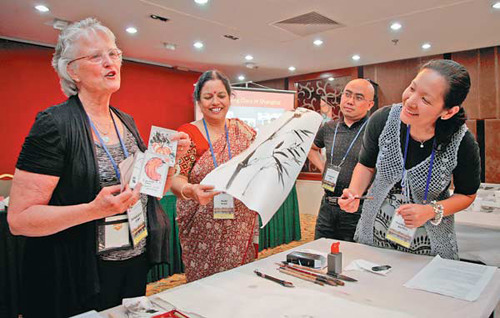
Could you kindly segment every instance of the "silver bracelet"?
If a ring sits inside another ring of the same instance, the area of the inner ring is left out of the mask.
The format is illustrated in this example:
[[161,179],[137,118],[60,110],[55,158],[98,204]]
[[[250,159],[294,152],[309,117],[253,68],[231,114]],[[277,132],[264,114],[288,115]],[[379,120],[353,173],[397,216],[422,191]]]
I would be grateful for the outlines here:
[[444,209],[443,205],[437,203],[437,201],[433,200],[430,204],[432,207],[434,211],[435,215],[433,219],[430,219],[430,223],[435,226],[439,225],[441,223],[444,213]]

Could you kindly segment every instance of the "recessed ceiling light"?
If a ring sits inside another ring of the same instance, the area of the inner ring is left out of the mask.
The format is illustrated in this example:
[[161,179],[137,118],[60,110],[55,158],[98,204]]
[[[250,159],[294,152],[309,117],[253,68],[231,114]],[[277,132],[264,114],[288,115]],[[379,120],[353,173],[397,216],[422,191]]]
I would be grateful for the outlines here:
[[356,54],[352,56],[352,58],[355,62],[356,61],[360,60],[360,55]]
[[296,70],[297,69],[293,66],[291,66],[287,69],[292,72]]
[[50,11],[48,7],[44,5],[38,5],[34,7],[36,8],[35,9],[39,11],[40,12],[48,12]]
[[249,61],[253,60],[253,56],[251,55],[246,55],[245,58],[248,62]]
[[334,77],[329,77],[328,80],[330,81],[334,81]]
[[324,42],[320,39],[317,39],[312,43],[317,46],[321,46],[323,43]]
[[491,6],[495,9],[500,9],[500,1],[495,3]]
[[202,42],[198,41],[194,43],[193,46],[198,49],[200,49],[204,47],[204,44]]
[[245,76],[241,75],[239,77],[238,75],[238,80],[243,81],[245,80]]
[[130,33],[128,34],[133,34],[137,33],[138,30],[134,27],[128,27],[126,30],[126,32]]
[[422,49],[426,50],[431,48],[431,44],[429,43],[425,43],[421,45]]
[[400,28],[401,30],[402,25],[400,23],[396,22],[395,22],[391,24],[390,28],[395,31],[399,30]]
[[195,2],[196,3],[202,5],[206,4],[207,2],[208,4],[208,0],[194,0]]

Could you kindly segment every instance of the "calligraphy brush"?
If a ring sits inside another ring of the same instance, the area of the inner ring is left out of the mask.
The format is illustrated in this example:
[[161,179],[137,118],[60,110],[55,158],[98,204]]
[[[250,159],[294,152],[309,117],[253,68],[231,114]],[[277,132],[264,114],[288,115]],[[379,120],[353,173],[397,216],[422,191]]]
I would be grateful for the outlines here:
[[324,286],[324,283],[321,281],[317,279],[307,275],[301,274],[297,272],[292,271],[288,269],[283,268],[279,268],[278,270],[283,273],[308,281],[315,283],[319,285]]
[[289,270],[292,272],[299,273],[297,274],[304,275],[320,282],[333,286],[337,286],[337,285],[334,280],[327,277],[324,277],[320,275],[316,275],[312,273],[309,273],[305,271],[299,271],[293,268],[289,267],[281,267],[281,269]]
[[[372,196],[355,196],[354,199],[363,200],[372,200],[375,198]],[[327,198],[338,199],[346,199],[349,197],[341,196],[332,196]]]
[[304,274],[309,275],[313,277],[318,278],[325,282],[329,283],[331,285],[335,286],[339,285],[340,286],[345,286],[344,282],[334,278],[326,276],[326,275],[311,272],[288,265],[281,265],[284,267]]
[[324,274],[324,272],[322,270],[304,266],[300,265],[291,262],[285,261],[280,262],[282,263],[276,263],[276,265],[283,266],[288,266],[306,270],[311,272],[320,274]]
[[256,269],[255,268],[254,273],[260,277],[270,280],[279,284],[285,287],[295,287],[293,284],[293,283],[283,280],[267,275],[260,272]]
[[302,269],[311,272],[317,273],[322,275],[326,275],[326,277],[337,279],[339,279],[343,281],[352,282],[357,282],[357,280],[348,276],[340,274],[332,273],[330,272],[325,274],[322,270],[320,270],[308,267],[285,261],[281,262],[283,263],[276,263],[277,265],[282,266],[282,264],[287,265],[291,267]]

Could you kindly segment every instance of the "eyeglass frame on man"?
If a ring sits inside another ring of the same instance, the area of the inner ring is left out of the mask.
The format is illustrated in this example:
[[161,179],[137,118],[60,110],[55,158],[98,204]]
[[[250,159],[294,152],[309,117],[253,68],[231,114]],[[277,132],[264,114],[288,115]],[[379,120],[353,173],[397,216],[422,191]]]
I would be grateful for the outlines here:
[[361,102],[365,101],[369,102],[372,100],[368,100],[363,94],[359,93],[355,93],[349,90],[344,90],[341,95],[347,97],[345,98],[349,99],[352,97],[355,102]]
[[[79,57],[70,61],[69,61],[67,65],[69,65],[74,62],[80,60],[84,59],[88,59],[90,63],[97,64],[102,63],[102,62],[104,58],[104,54],[101,52],[102,53],[97,53]],[[123,53],[120,49],[116,48],[115,48],[110,50],[106,53],[111,60],[113,61],[121,59]],[[117,53],[116,58],[111,55],[112,51]],[[93,61],[92,59],[99,59]]]

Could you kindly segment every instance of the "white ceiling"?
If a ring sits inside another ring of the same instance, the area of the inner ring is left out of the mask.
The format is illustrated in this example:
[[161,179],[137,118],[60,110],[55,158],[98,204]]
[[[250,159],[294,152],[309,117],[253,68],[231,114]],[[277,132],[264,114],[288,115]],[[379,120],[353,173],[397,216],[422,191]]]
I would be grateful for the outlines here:
[[[215,68],[222,70],[236,82],[238,75],[244,74],[247,80],[256,81],[327,70],[458,51],[500,45],[500,10],[494,10],[491,6],[493,0],[263,0],[211,0],[203,7],[190,0],[0,0],[0,37],[54,46],[59,32],[50,25],[54,18],[75,21],[91,16],[98,18],[115,33],[126,58],[141,61],[199,71]],[[273,23],[311,12],[317,12],[339,23],[342,27],[306,36],[299,36],[276,27]],[[246,54],[252,54],[258,69],[249,69],[244,66]],[[51,10],[47,13],[40,13],[33,8],[37,4],[46,4]],[[397,32],[391,30],[388,26],[396,20],[404,26]],[[177,50],[171,51],[162,47],[164,42],[176,43]],[[202,50],[195,49],[192,44],[199,39],[206,44]],[[149,18],[153,14],[171,19],[167,23]],[[139,29],[135,35],[126,34],[125,29],[132,25]],[[433,44],[430,50],[425,51],[420,47],[425,41]],[[320,47],[314,46],[312,42],[319,37],[325,43]],[[239,37],[236,41],[224,38],[225,33]],[[356,62],[351,59],[352,54],[359,54],[362,58]],[[290,65],[297,67],[295,72],[287,71]],[[395,46],[392,39],[399,39]]]

